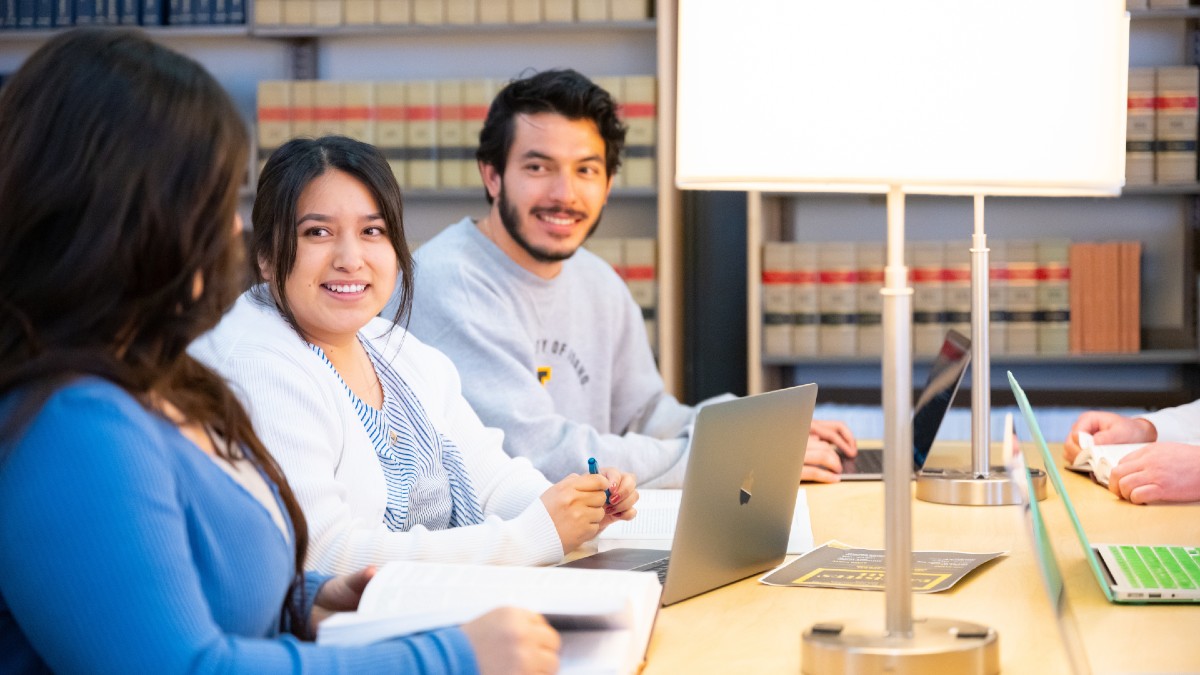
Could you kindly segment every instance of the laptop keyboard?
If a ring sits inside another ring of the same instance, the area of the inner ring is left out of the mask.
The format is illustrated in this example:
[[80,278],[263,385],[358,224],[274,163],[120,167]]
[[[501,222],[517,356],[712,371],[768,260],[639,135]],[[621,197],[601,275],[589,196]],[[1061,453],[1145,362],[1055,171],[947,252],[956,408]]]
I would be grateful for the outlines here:
[[861,452],[853,460],[856,473],[865,474],[882,474],[883,470],[883,451],[868,451],[866,452]]
[[651,572],[656,573],[660,584],[665,584],[668,566],[670,558],[666,557],[637,567],[633,571]]
[[1200,588],[1200,549],[1175,546],[1110,546],[1110,550],[1132,585],[1138,588],[1194,589]]

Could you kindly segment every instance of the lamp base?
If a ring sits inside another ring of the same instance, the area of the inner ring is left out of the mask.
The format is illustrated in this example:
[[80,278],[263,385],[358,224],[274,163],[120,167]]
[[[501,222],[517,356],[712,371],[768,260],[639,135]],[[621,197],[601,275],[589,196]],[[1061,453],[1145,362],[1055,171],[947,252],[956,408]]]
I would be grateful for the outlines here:
[[[917,473],[915,497],[923,501],[944,504],[982,506],[1019,504],[1023,502],[1021,494],[1004,467],[992,467],[986,477],[976,477],[971,470],[923,470]],[[1040,502],[1046,498],[1046,475],[1044,471],[1030,468],[1032,492]]]
[[945,619],[913,619],[911,638],[895,637],[854,622],[816,624],[802,634],[801,672],[811,675],[830,673],[880,674],[895,675],[945,673],[972,675],[993,675],[1000,672],[998,633],[989,627],[974,623]]

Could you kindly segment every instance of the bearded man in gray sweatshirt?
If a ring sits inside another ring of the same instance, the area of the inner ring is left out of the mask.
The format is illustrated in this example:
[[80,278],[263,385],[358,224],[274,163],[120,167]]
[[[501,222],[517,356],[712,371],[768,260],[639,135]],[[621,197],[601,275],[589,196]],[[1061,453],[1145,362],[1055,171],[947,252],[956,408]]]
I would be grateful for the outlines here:
[[[642,487],[681,487],[688,454],[689,436],[697,408],[683,405],[665,391],[645,333],[642,313],[612,266],[581,247],[597,226],[619,164],[626,131],[611,95],[574,70],[551,70],[508,83],[490,106],[476,155],[490,206],[489,214],[477,223],[466,217],[432,239],[416,252],[416,286],[409,330],[451,357],[462,376],[463,392],[484,422],[505,432],[504,448],[510,455],[526,457],[552,481],[587,469],[589,457],[636,474]],[[841,465],[837,449],[852,457],[857,452],[852,434],[841,422],[814,421],[802,479],[836,482]]]

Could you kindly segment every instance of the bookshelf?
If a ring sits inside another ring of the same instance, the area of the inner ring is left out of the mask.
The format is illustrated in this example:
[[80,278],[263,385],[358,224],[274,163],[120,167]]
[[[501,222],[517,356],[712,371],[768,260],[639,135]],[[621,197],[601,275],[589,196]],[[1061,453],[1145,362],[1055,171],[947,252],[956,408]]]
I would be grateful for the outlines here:
[[[1197,336],[1197,231],[1200,227],[1200,182],[1130,186],[1116,199],[988,198],[988,242],[1053,238],[1086,241],[1133,239],[1142,241],[1141,351],[1123,354],[992,354],[993,399],[999,406],[1011,403],[1003,375],[1009,367],[1020,375],[1035,404],[1102,407],[1174,405],[1200,398],[1200,343]],[[847,195],[749,193],[746,207],[747,235],[747,390],[752,393],[810,381],[820,382],[823,403],[879,404],[879,356],[778,356],[765,354],[764,341],[762,245],[766,242],[883,242],[886,213],[882,197]],[[1143,10],[1132,12],[1130,56],[1131,67],[1153,67],[1197,63],[1200,9],[1180,10]],[[949,241],[968,249],[971,232],[970,199],[909,196],[908,241]],[[930,359],[916,353],[913,383],[923,383]],[[969,402],[971,396],[959,394],[959,404]],[[911,252],[906,262],[913,269]]]
[[[658,104],[656,186],[644,188],[618,187],[613,190],[598,237],[652,237],[657,242],[657,340],[654,346],[667,390],[678,394],[682,386],[682,227],[679,196],[673,185],[673,126],[674,0],[658,0],[648,19],[507,24],[454,24],[320,27],[312,26],[208,26],[154,27],[145,29],[149,36],[200,61],[226,87],[250,129],[254,129],[258,81],[291,79],[354,80],[468,79],[477,78],[510,79],[530,70],[569,66],[592,76],[656,75]],[[487,210],[481,189],[455,188],[405,191],[405,224],[411,239],[422,242],[465,215],[480,216]],[[57,30],[0,30],[0,73],[11,72],[40,44]],[[246,194],[244,219],[249,222],[249,190]],[[247,14],[254,17],[254,1],[248,0]]]

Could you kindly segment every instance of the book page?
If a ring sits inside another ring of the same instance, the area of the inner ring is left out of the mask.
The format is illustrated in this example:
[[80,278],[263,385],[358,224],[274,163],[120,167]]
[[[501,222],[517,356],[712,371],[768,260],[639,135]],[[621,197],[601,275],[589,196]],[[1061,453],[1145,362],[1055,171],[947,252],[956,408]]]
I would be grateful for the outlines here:
[[1080,452],[1068,468],[1083,473],[1091,473],[1098,484],[1109,486],[1109,478],[1112,468],[1130,453],[1147,445],[1143,443],[1100,445],[1095,444],[1093,436],[1085,432],[1079,432],[1079,438]]
[[643,659],[661,597],[661,586],[655,576],[633,571],[439,564],[401,561],[389,563],[381,567],[364,592],[357,612],[338,614],[323,621],[319,628],[317,642],[324,644],[358,645],[432,629],[462,624],[498,607],[513,606],[540,613],[563,635],[564,652],[575,665],[562,672],[595,673],[632,673]]
[[[613,523],[600,534],[599,539],[603,541],[621,540],[636,548],[643,542],[655,544],[659,547],[669,547],[674,535],[681,499],[682,490],[677,489],[639,489],[640,498],[636,506],[638,513],[633,520]],[[787,553],[794,554],[805,553],[813,548],[813,539],[810,516],[805,491],[799,489],[790,532]]]

